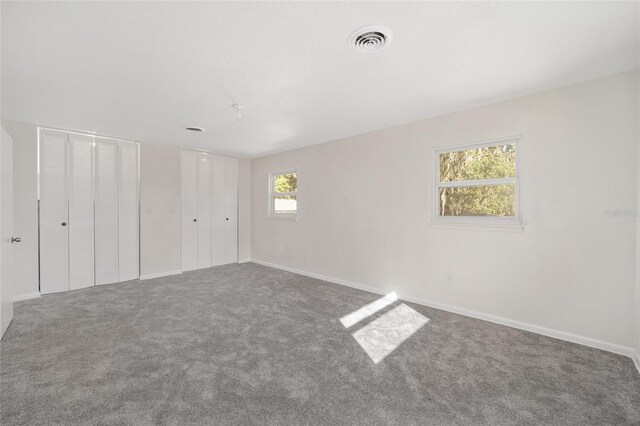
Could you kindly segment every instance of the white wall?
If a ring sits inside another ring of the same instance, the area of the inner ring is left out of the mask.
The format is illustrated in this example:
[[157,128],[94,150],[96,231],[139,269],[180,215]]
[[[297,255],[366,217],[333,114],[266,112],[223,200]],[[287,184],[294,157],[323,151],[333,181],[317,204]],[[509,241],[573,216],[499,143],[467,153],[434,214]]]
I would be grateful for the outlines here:
[[637,144],[638,148],[637,155],[637,183],[638,187],[636,207],[637,236],[636,255],[636,337],[636,351],[635,358],[636,366],[640,372],[640,72],[637,77],[639,81],[636,93],[636,105],[638,105],[636,122],[637,126]]
[[13,318],[14,277],[13,248],[16,244],[12,244],[11,240],[15,235],[13,231],[13,187],[12,182],[13,178],[12,174],[13,156],[13,140],[2,126],[0,134],[0,162],[1,166],[0,181],[0,268],[0,338],[2,338],[9,325]]
[[140,231],[140,271],[141,277],[164,275],[182,271],[181,243],[181,150],[177,148],[141,143],[140,148]]
[[[370,287],[379,292],[397,291],[401,296],[482,316],[629,354],[635,343],[635,270],[636,220],[632,217],[609,217],[606,210],[636,208],[637,93],[638,73],[634,72],[545,92],[517,99],[258,159],[252,160],[252,259]],[[484,230],[431,224],[434,148],[521,134],[522,207],[525,226],[522,231]],[[298,221],[269,220],[267,213],[267,173],[297,167],[299,175]]]
[[13,157],[14,199],[13,218],[14,234],[22,238],[21,244],[14,244],[14,294],[17,299],[39,295],[38,272],[38,245],[37,178],[37,127],[33,124],[2,119],[2,125],[14,140]]
[[240,263],[249,261],[251,257],[251,159],[241,158],[240,157],[238,167],[239,172],[238,181],[238,260]]

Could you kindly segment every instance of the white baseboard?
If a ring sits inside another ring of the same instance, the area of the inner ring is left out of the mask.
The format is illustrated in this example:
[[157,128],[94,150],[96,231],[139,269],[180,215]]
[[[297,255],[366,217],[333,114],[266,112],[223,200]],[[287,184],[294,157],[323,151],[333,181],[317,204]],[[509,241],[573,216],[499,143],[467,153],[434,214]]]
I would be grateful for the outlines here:
[[13,302],[15,302],[32,299],[40,297],[42,295],[38,292],[32,292],[34,293],[30,293],[14,296],[13,298]]
[[372,287],[355,283],[349,281],[313,273],[272,263],[254,259],[251,259],[251,262],[262,265],[306,276],[338,284],[381,295],[385,295],[385,293],[379,289]]
[[253,261],[249,258],[244,258],[242,259],[238,259],[237,263],[239,264],[252,262]]
[[632,358],[639,373],[640,373],[640,352],[637,352],[637,350]]
[[157,273],[151,274],[141,275],[139,279],[141,280],[145,280],[154,278],[158,278],[168,276],[182,274],[183,270],[178,270],[176,271],[172,271]]
[[470,317],[527,331],[542,335],[583,345],[607,351],[626,356],[633,357],[635,353],[633,348],[628,347],[595,339],[579,335],[515,320],[462,308],[452,306],[440,303],[399,295],[398,297],[407,301],[435,308]]
[[[634,361],[640,372],[640,359],[638,359],[638,353],[632,348],[623,346],[553,329],[548,328],[493,315],[431,301],[404,295],[398,293],[398,298],[409,302],[466,316],[539,334],[554,338],[571,342],[631,357]],[[268,262],[252,259],[251,261],[255,263],[322,280],[382,295],[386,293],[378,289],[344,280],[304,271]]]

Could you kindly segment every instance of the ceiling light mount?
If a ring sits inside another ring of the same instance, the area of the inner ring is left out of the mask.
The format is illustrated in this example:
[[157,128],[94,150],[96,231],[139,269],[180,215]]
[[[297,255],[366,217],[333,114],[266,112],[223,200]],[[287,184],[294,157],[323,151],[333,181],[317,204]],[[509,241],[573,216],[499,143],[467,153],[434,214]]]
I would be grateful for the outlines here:
[[348,39],[348,45],[357,52],[363,54],[371,54],[376,53],[388,46],[391,42],[393,38],[393,33],[389,28],[381,25],[371,25],[369,26],[361,27],[353,32]]
[[232,105],[232,108],[234,108],[236,112],[236,118],[239,120],[243,119],[242,118],[242,114],[241,109],[242,111],[243,107],[241,104],[236,103]]

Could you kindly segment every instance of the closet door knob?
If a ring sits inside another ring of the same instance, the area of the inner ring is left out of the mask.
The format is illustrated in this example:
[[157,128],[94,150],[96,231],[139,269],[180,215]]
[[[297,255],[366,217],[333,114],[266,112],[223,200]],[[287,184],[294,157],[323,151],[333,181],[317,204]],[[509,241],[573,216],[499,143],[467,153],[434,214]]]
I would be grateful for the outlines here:
[[230,220],[228,219],[230,218],[226,218],[226,221]]
[[193,219],[193,222],[197,222],[197,219]]
[[68,224],[66,222],[62,222],[61,224],[62,226],[66,226]]
[[20,243],[21,241],[21,237],[11,237],[11,243]]

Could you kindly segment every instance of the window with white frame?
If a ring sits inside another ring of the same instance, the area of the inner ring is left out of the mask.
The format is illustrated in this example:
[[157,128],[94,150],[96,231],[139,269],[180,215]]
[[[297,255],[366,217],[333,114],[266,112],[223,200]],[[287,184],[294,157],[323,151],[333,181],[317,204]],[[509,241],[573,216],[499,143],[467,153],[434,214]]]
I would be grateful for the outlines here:
[[434,212],[435,222],[452,223],[520,225],[519,160],[519,138],[508,138],[489,142],[436,150],[435,154],[436,166]]
[[272,217],[295,218],[297,213],[297,185],[298,175],[296,170],[289,170],[275,173],[270,173],[269,178],[270,197],[269,204],[269,213]]

